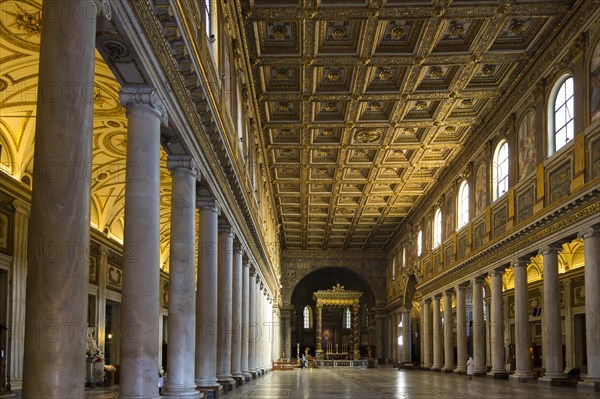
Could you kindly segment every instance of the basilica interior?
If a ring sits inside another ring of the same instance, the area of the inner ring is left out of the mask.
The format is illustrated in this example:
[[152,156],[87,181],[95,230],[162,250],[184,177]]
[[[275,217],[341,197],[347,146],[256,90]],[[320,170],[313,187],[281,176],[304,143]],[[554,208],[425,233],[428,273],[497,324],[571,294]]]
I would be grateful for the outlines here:
[[600,123],[600,0],[0,0],[0,396],[17,394],[25,398],[83,398],[90,389],[113,386],[119,398],[253,397],[241,389],[275,373],[331,370],[352,382],[356,370],[391,368],[413,373],[420,382],[442,377],[449,387],[464,374],[498,380],[493,384],[545,385],[586,392],[600,392]]

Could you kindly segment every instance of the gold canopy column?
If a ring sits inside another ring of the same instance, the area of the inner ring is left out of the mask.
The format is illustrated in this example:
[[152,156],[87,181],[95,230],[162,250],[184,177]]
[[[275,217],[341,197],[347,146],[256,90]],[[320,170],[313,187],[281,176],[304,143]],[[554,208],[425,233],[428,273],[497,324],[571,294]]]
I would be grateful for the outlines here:
[[23,397],[48,398],[83,397],[84,392],[89,259],[91,176],[94,78],[96,18],[97,9],[94,1],[47,0],[42,3],[41,36],[32,200],[28,247],[28,266],[26,294],[23,387]]
[[359,349],[359,331],[360,327],[359,318],[359,301],[360,300],[356,299],[353,304],[352,314],[353,318],[353,360],[359,360],[360,356]]
[[319,359],[321,358],[323,353],[322,348],[322,305],[321,300],[317,300],[316,308],[317,312],[317,316],[316,337],[316,358]]

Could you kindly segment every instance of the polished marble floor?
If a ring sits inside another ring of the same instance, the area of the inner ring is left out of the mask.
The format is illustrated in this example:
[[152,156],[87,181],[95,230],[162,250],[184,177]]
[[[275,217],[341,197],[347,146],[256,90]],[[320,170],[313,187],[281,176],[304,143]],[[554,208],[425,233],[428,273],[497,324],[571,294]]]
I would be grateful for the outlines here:
[[[225,395],[221,395],[221,399],[244,399],[248,398],[265,399],[320,399],[337,398],[360,399],[456,399],[469,399],[473,398],[488,399],[494,398],[519,399],[545,399],[556,398],[565,399],[600,398],[600,393],[584,392],[572,388],[552,387],[535,383],[521,383],[496,380],[484,377],[475,377],[471,380],[464,376],[423,371],[400,371],[390,368],[368,369],[296,369],[289,371],[274,371],[244,385]],[[118,394],[118,387],[86,390],[86,399],[109,399],[116,398]]]

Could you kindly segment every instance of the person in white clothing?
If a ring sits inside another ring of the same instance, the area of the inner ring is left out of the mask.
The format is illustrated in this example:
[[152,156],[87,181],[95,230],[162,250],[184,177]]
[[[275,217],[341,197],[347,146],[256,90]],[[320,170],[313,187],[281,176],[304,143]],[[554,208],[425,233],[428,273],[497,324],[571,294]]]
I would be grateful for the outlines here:
[[467,362],[467,374],[469,377],[469,379],[471,379],[473,374],[474,361],[472,357],[470,356]]

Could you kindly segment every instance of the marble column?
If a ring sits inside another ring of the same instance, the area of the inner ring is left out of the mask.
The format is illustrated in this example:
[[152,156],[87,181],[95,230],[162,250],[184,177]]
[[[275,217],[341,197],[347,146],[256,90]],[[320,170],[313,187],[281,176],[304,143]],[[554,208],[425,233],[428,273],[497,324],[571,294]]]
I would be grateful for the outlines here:
[[242,315],[241,338],[241,370],[245,380],[247,381],[251,379],[251,374],[249,370],[249,341],[248,337],[249,327],[249,305],[250,301],[249,297],[250,269],[249,261],[247,257],[242,257],[242,310],[241,308]]
[[322,344],[322,338],[321,340],[322,332],[322,305],[319,301],[316,304],[317,321],[316,328],[316,356],[318,360],[323,355]]
[[91,0],[76,2],[66,0],[42,1],[42,10],[40,54],[32,193],[28,246],[28,263],[26,291],[23,385],[23,397],[45,397],[50,398],[83,397],[85,374],[85,365],[89,264],[90,213],[92,145],[94,69],[95,63],[95,3]]
[[484,327],[485,329],[483,310],[483,277],[477,277],[472,281],[473,293],[472,302],[473,300],[473,349],[474,367],[473,371],[474,375],[486,374],[485,361],[485,344]]
[[600,386],[600,343],[597,335],[600,330],[600,296],[598,293],[600,289],[600,225],[596,225],[584,231],[580,236],[584,240],[585,280],[585,295],[586,329],[587,367],[587,374],[584,380],[585,384]]
[[231,373],[231,348],[233,331],[232,330],[232,301],[233,235],[231,226],[225,222],[219,226],[218,263],[218,309],[217,313],[218,327],[217,368],[217,379],[219,383],[228,387],[234,382]]
[[258,376],[257,363],[257,353],[256,349],[259,333],[259,327],[257,321],[257,310],[258,306],[257,299],[258,299],[257,292],[257,285],[259,280],[256,269],[253,266],[250,270],[249,297],[249,316],[248,337],[249,349],[248,353],[249,363],[249,371],[254,379]]
[[411,348],[412,344],[411,339],[412,334],[411,333],[411,316],[412,306],[407,306],[403,308],[402,316],[403,320],[402,324],[403,350],[403,354],[402,358],[404,362],[408,362],[412,361],[411,357]]
[[282,314],[284,329],[283,331],[285,339],[283,347],[283,351],[282,358],[292,358],[292,325],[291,320],[292,314],[292,310],[286,309],[282,310]]
[[360,330],[359,315],[359,307],[358,300],[355,300],[352,311],[353,323],[353,352],[353,360],[360,360],[359,343],[359,334]]
[[452,305],[452,290],[446,290],[444,293],[444,321],[443,325],[444,343],[444,366],[442,370],[446,372],[453,372],[454,368],[454,349],[453,328]]
[[242,288],[243,272],[242,259],[243,255],[242,250],[242,244],[238,241],[234,241],[233,246],[232,303],[232,326],[233,330],[231,352],[231,373],[237,384],[240,385],[244,382],[244,376],[242,372],[242,324],[243,320],[242,313],[242,300],[243,292]]
[[175,398],[197,398],[194,369],[196,316],[195,299],[195,259],[196,231],[195,222],[197,165],[191,156],[169,156],[167,165],[171,172],[172,179],[171,206],[171,232],[170,236],[168,324],[169,339],[167,348],[168,374],[163,396]]
[[218,284],[218,217],[219,209],[216,199],[210,195],[206,188],[200,188],[197,195],[196,204],[199,209],[198,244],[198,270],[196,300],[196,335],[195,358],[195,383],[199,388],[213,389],[219,386],[216,375],[217,349],[218,338],[217,333],[218,294],[217,290]]
[[436,294],[433,299],[433,364],[431,368],[433,370],[441,370],[443,363],[443,337],[441,317],[440,310],[440,302],[441,294]]
[[513,263],[514,272],[515,328],[515,334],[516,370],[509,378],[521,381],[525,381],[533,378],[533,374],[531,368],[530,351],[529,353],[530,343],[529,309],[528,298],[527,273],[527,267],[530,261],[526,259],[519,259]]
[[98,287],[97,310],[96,310],[98,317],[98,346],[106,355],[106,343],[107,339],[106,324],[107,282],[108,272],[108,257],[110,253],[109,249],[107,247],[100,245],[97,249],[97,257],[96,268]]
[[432,336],[432,323],[431,302],[431,298],[424,299],[424,305],[423,309],[424,315],[424,322],[422,331],[424,352],[423,367],[426,369],[430,369],[432,366],[432,353],[433,349]]
[[543,307],[542,312],[544,316],[542,322],[542,347],[546,370],[543,379],[552,379],[564,377],[562,346],[561,319],[561,310],[559,286],[558,265],[558,252],[563,248],[560,246],[548,246],[542,250],[544,270],[543,275]]
[[563,284],[564,293],[565,317],[565,367],[564,372],[568,373],[571,369],[575,367],[574,333],[572,305],[571,303],[572,293],[572,283],[571,279],[566,279],[562,282]]
[[8,358],[8,368],[7,373],[10,377],[7,383],[7,390],[22,390],[23,366],[23,353],[24,349],[23,345],[25,316],[25,298],[26,294],[28,231],[31,208],[30,204],[20,199],[18,199],[12,202],[15,209],[14,220],[14,239],[13,264],[11,272],[12,288],[11,296],[12,310],[9,328],[13,329],[7,333],[9,339],[7,352]]
[[373,354],[375,358],[383,359],[385,357],[383,353],[384,341],[384,328],[383,330],[384,321],[383,316],[379,314],[376,314],[375,324],[376,328],[375,333],[377,338],[376,343],[376,349],[375,354]]
[[466,285],[460,283],[456,288],[456,307],[457,329],[457,366],[454,371],[455,373],[464,374],[466,373],[466,364],[468,359],[467,348],[467,328],[466,305]]
[[490,330],[491,358],[492,368],[490,374],[494,375],[499,374],[505,375],[504,348],[504,337],[503,314],[502,281],[503,269],[492,270],[490,274],[491,278],[491,305]]
[[485,365],[486,371],[489,367],[491,370],[491,350],[490,327],[491,303],[490,299],[484,300],[485,312],[486,318],[484,318],[485,328]]
[[123,274],[122,303],[122,327],[120,387],[120,398],[158,398],[159,320],[159,309],[160,231],[160,121],[167,122],[164,106],[153,88],[123,87],[120,93],[121,102],[127,110],[128,127],[127,138],[127,158],[126,175],[136,177],[127,179],[125,189],[125,212]]

